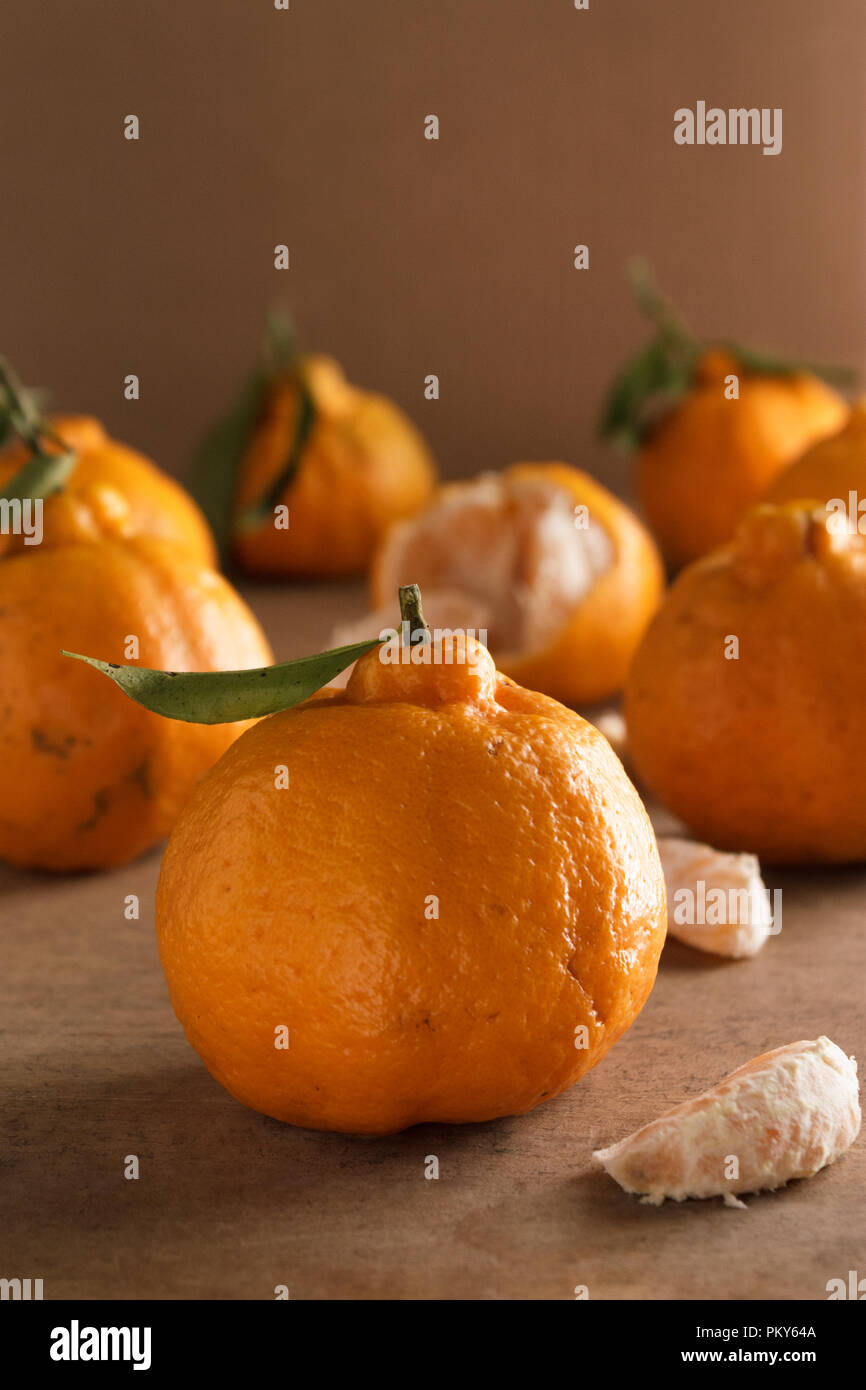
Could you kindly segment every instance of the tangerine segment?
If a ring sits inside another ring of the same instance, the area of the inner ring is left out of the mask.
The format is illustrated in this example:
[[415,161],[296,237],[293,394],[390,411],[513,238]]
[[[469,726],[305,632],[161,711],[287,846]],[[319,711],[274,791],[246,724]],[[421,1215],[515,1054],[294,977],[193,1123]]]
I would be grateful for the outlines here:
[[630,660],[660,598],[663,586],[662,565],[649,535],[626,507],[587,475],[562,463],[517,464],[504,472],[442,487],[426,510],[391,529],[373,561],[370,598],[377,609],[388,603],[399,584],[418,582],[431,606],[447,593],[449,613],[456,613],[455,596],[463,595],[466,614],[459,626],[469,627],[481,607],[488,621],[486,640],[501,669],[519,682],[572,704],[606,699],[621,687]]
[[[651,990],[665,929],[664,884],[652,830],[639,798],[603,737],[575,713],[500,676],[485,649],[470,641],[461,665],[454,639],[429,646],[430,664],[384,662],[373,652],[358,661],[346,692],[323,693],[301,706],[261,721],[239,739],[196,790],[177,824],[165,855],[157,895],[157,932],[172,1003],[190,1041],[216,1078],[243,1104],[304,1127],[370,1134],[392,1132],[423,1121],[472,1122],[523,1112],[566,1089],[597,1063],[634,1020]],[[281,1028],[288,1030],[288,1047],[274,1046]]]
[[728,1205],[740,1206],[735,1194],[777,1189],[794,1179],[809,1177],[836,1160],[849,1148],[859,1133],[861,1116],[856,1062],[824,1035],[815,1040],[797,1042],[756,1057],[700,1096],[679,1105],[611,1147],[594,1152],[594,1158],[627,1193],[641,1194],[643,1201],[659,1206],[667,1198],[678,1201],[722,1195]]
[[668,934],[699,950],[738,959],[754,956],[761,950],[771,933],[773,917],[769,899],[761,875],[759,861],[755,855],[722,853],[709,846],[673,836],[660,836],[658,845],[666,881],[668,909]]

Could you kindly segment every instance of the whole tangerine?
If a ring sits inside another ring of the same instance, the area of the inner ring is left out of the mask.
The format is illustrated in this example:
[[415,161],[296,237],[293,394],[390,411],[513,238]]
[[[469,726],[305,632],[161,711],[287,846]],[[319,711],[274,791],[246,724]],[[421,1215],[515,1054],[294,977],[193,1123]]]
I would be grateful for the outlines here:
[[[63,445],[76,454],[75,468],[65,487],[66,493],[74,498],[86,492],[92,501],[95,490],[107,488],[120,495],[125,503],[130,521],[138,532],[164,541],[183,550],[201,565],[213,566],[216,562],[216,550],[210,528],[196,503],[180,484],[161,470],[147,457],[109,436],[99,421],[90,416],[69,414],[50,417],[50,423],[58,442],[47,440],[42,444],[46,453],[58,453]],[[18,442],[0,455],[0,490],[27,461],[29,451],[24,443]]]
[[836,433],[822,439],[805,452],[777,477],[764,499],[775,503],[803,498],[814,498],[832,507],[834,515],[866,533],[866,397],[856,402],[842,428]]
[[[257,575],[335,578],[362,574],[389,523],[413,513],[428,498],[435,479],[435,464],[425,441],[407,416],[386,396],[350,385],[336,361],[319,354],[294,358],[289,370],[276,376],[269,386],[261,413],[241,459],[234,502],[236,524],[232,545],[233,556],[246,572]],[[301,384],[311,405],[312,423],[292,477],[280,494],[275,506],[285,508],[286,525],[276,525],[274,514],[253,525],[240,524],[240,518],[277,481],[297,435],[302,399]]]
[[[722,351],[709,351],[701,358],[692,389],[661,419],[640,448],[636,461],[636,486],[640,506],[671,568],[677,569],[730,540],[742,515],[763,497],[771,483],[804,449],[838,429],[847,414],[844,400],[816,376],[802,370],[782,375],[748,371],[736,358]],[[730,395],[725,382],[736,376],[738,396]]]
[[0,857],[17,866],[58,870],[103,868],[126,862],[166,836],[195,783],[247,724],[203,726],[170,722],[124,699],[91,668],[62,656],[62,648],[92,653],[116,663],[133,658],[144,667],[202,670],[261,666],[273,660],[270,648],[255,618],[227,581],[181,544],[139,532],[133,506],[114,488],[74,478],[65,491],[45,500],[42,543],[30,547],[21,535],[6,536],[0,562]]
[[701,839],[719,848],[752,852],[771,861],[801,863],[857,861],[866,858],[866,762],[862,756],[866,729],[866,536],[835,530],[824,506],[810,501],[758,506],[744,518],[734,542],[684,570],[670,590],[637,652],[624,693],[630,759],[640,779]]
[[524,1112],[567,1089],[599,1061],[636,1018],[652,987],[666,922],[664,881],[651,826],[638,796],[604,738],[578,715],[498,674],[488,652],[473,639],[452,635],[428,644],[426,660],[371,651],[357,662],[348,686],[262,720],[233,745],[195,791],[169,839],[156,895],[159,951],[175,1013],[210,1071],[240,1102],[277,1119],[308,1128],[370,1134],[393,1132],[424,1121],[464,1123]]

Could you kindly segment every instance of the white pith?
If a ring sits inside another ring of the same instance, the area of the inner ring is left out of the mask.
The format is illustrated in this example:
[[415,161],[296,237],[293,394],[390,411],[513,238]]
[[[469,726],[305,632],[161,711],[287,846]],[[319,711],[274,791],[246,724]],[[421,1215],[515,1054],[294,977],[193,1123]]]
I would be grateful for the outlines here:
[[[419,583],[429,626],[485,628],[490,651],[501,659],[546,649],[599,578],[613,564],[614,548],[607,531],[590,517],[586,526],[576,524],[574,500],[566,490],[547,480],[518,479],[488,473],[473,481],[448,488],[419,515],[393,528],[380,561],[379,573],[384,588],[395,593],[400,584]],[[396,597],[393,609],[386,610],[386,625],[396,623]],[[435,620],[443,609],[448,620]]]
[[[738,958],[753,956],[759,952],[773,931],[772,913],[757,857],[752,854],[722,852],[704,844],[673,836],[659,836],[658,846],[666,883],[668,903],[668,932],[692,947],[715,954]],[[690,922],[676,919],[679,905],[690,900],[682,894],[691,894],[693,901],[699,899],[699,883],[704,885],[704,897],[721,892],[736,911],[729,912],[727,921],[710,920]],[[746,912],[736,912],[742,901]]]
[[[669,1111],[613,1146],[595,1152],[593,1156],[625,1191],[641,1195],[642,1200],[657,1205],[666,1200],[723,1196],[729,1206],[742,1206],[737,1194],[777,1189],[792,1180],[809,1177],[840,1157],[858,1136],[861,1120],[856,1062],[826,1036],[781,1047],[737,1069],[715,1087]],[[737,1159],[737,1170],[730,1167],[731,1158]]]

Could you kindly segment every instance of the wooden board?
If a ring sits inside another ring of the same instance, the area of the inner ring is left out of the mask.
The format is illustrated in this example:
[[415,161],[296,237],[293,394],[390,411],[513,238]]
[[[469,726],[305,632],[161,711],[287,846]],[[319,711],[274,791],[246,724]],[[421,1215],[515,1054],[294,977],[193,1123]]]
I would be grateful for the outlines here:
[[[824,1299],[828,1279],[866,1270],[862,1215],[864,1145],[815,1178],[748,1201],[748,1211],[731,1211],[714,1202],[644,1207],[591,1165],[590,1154],[767,1048],[825,1032],[849,1052],[864,1057],[864,870],[768,873],[768,884],[783,889],[783,929],[752,962],[723,963],[674,943],[666,946],[655,991],[638,1021],[605,1061],[570,1093],[524,1117],[464,1129],[427,1125],[387,1139],[353,1139],[295,1130],[242,1108],[214,1082],[188,1046],[170,1007],[153,940],[152,906],[159,861],[159,852],[105,875],[54,878],[0,870],[3,1071],[0,1221],[3,1277],[43,1278],[45,1297],[272,1299],[276,1285],[287,1284],[292,1298],[570,1299],[585,1284],[591,1298]],[[339,586],[326,589],[249,589],[282,659],[326,643],[332,622],[362,611],[361,590]],[[134,892],[142,899],[141,920],[125,921],[124,898]],[[124,1179],[125,1158],[140,1158],[140,1179]],[[424,1178],[428,1155],[439,1158],[439,1180]]]

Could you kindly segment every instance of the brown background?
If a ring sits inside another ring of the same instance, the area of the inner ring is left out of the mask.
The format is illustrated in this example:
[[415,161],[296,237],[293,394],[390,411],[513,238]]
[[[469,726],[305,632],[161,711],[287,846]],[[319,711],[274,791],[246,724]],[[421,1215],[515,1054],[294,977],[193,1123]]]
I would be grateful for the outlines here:
[[[278,298],[293,305],[310,345],[333,351],[356,380],[391,392],[427,431],[449,476],[528,457],[559,456],[594,467],[620,486],[625,468],[593,442],[593,424],[605,382],[641,330],[621,274],[625,257],[645,251],[696,327],[818,358],[864,360],[864,167],[866,6],[859,0],[660,0],[593,0],[587,13],[562,0],[296,0],[286,13],[268,0],[75,0],[6,0],[2,22],[3,254],[0,260],[1,343],[27,380],[52,386],[57,404],[97,412],[117,432],[179,472],[204,423],[221,408],[255,353],[267,303]],[[784,148],[775,159],[754,148],[682,148],[673,143],[673,111],[702,99],[710,104],[784,107]],[[123,402],[122,377],[131,370],[142,377],[142,401]],[[441,377],[441,401],[423,401],[423,378],[430,371]],[[572,246],[590,244],[590,272],[572,269]],[[290,245],[291,270],[274,271],[272,247]],[[123,117],[140,116],[141,141],[123,139]],[[427,113],[441,117],[439,143],[422,138]]]

